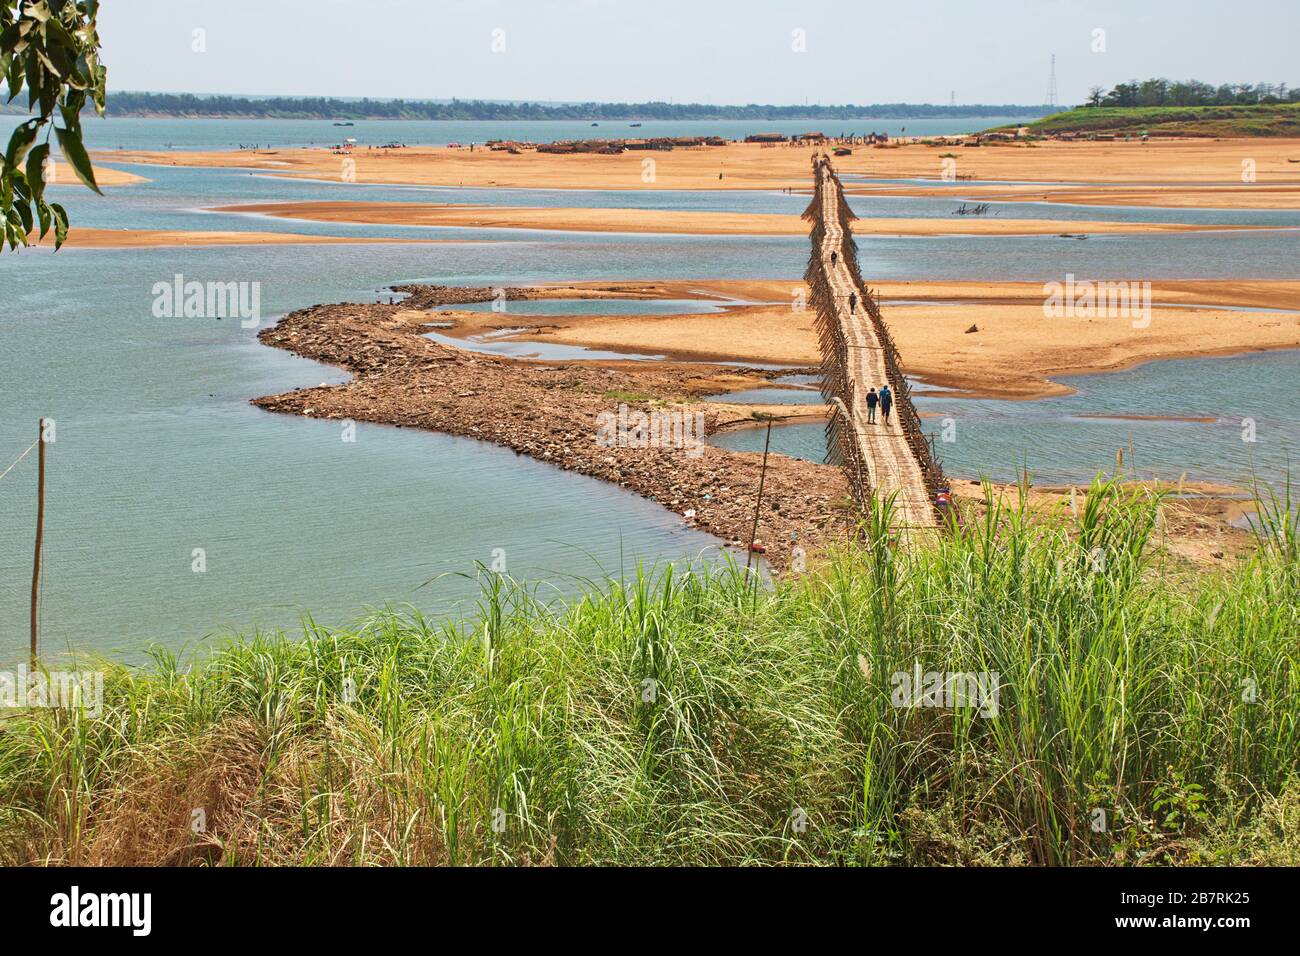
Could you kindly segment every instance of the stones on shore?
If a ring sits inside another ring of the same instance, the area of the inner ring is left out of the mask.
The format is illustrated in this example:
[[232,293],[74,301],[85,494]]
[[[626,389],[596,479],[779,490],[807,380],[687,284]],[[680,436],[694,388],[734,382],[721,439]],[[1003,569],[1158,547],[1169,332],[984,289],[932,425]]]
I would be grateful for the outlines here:
[[[393,308],[383,303],[323,305],[291,313],[258,336],[266,344],[341,367],[353,375],[347,384],[256,399],[255,404],[270,410],[413,426],[487,441],[568,470],[611,482],[683,514],[689,526],[705,529],[743,551],[754,519],[760,455],[725,451],[712,446],[642,448],[598,445],[595,418],[624,404],[635,411],[676,410],[705,414],[705,435],[717,427],[713,409],[690,398],[718,391],[717,367],[654,362],[609,367],[590,362],[540,364],[482,355],[473,357],[422,336],[423,323],[410,318],[410,310],[494,298],[492,290],[429,286],[402,286],[406,299]],[[789,559],[790,541],[799,540],[807,547],[844,534],[849,516],[831,505],[847,494],[840,469],[775,454],[770,459],[758,529],[767,559],[777,567]],[[506,290],[506,298],[532,298],[531,290]]]

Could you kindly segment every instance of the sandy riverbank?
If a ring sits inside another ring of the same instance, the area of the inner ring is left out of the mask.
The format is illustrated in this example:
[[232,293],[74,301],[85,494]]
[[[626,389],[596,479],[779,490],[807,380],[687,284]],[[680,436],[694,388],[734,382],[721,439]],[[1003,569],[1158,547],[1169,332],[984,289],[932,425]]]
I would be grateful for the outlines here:
[[[1253,553],[1257,543],[1254,535],[1243,519],[1255,511],[1255,503],[1239,489],[1211,483],[1181,482],[1136,482],[1144,487],[1168,495],[1161,507],[1161,522],[1153,537],[1154,544],[1169,554],[1199,568],[1222,568]],[[1028,490],[1028,507],[1040,516],[1054,513],[1072,516],[1085,506],[1086,486],[1031,486]],[[978,520],[985,514],[988,501],[979,481],[963,480],[954,483],[954,492]],[[1014,485],[989,484],[995,501],[1001,496],[1002,502],[1015,506],[1022,491]]]
[[[963,180],[998,180],[1023,193],[1042,193],[1025,187],[1026,183],[1097,184],[1098,190],[1073,188],[1059,201],[1104,202],[1116,187],[1178,186],[1141,191],[1155,205],[1195,205],[1300,208],[1300,162],[1300,139],[1218,139],[1188,141],[1043,143],[963,148],[908,143],[887,148],[856,148],[852,155],[836,158],[836,166],[850,188],[876,188],[853,183],[854,176],[887,179],[931,179],[950,196],[966,195]],[[425,147],[391,150],[358,148],[349,158],[322,148],[219,151],[103,151],[96,154],[98,161],[192,166],[247,167],[279,175],[340,181],[353,176],[357,182],[477,187],[573,189],[808,189],[811,147],[731,145],[669,151],[571,155]],[[1255,182],[1243,183],[1243,161],[1248,161]],[[945,171],[959,179],[954,185],[941,183]],[[1204,185],[1220,188],[1213,194],[1197,195]]]
[[[1300,348],[1300,315],[1251,309],[1300,308],[1300,281],[1153,282],[1150,324],[1136,328],[1132,318],[1045,317],[1041,283],[879,283],[882,308],[909,371],[934,384],[969,394],[1025,399],[1069,392],[1054,377],[1122,369],[1149,360],[1230,354],[1261,350]],[[527,327],[514,338],[616,351],[663,354],[682,359],[812,365],[821,361],[811,312],[795,308],[802,282],[717,280],[628,284],[638,295],[668,298],[711,296],[761,302],[756,305],[728,305],[723,313],[674,315],[566,316],[523,316],[490,312],[454,312],[457,327],[446,334],[467,336]],[[567,288],[617,290],[620,283],[578,283]]]
[[[747,541],[756,501],[761,456],[691,443],[645,448],[601,444],[598,416],[626,409],[703,417],[705,435],[744,423],[756,408],[701,402],[702,395],[767,384],[776,373],[664,362],[528,362],[478,355],[435,343],[424,337],[432,308],[454,302],[487,300],[494,290],[412,286],[401,304],[326,304],[295,312],[258,336],[266,344],[344,368],[354,376],[348,384],[299,390],[254,400],[266,410],[342,421],[350,419],[429,429],[491,442],[562,468],[618,484],[672,510],[687,523],[740,547]],[[795,545],[812,551],[850,533],[847,487],[838,468],[773,454],[770,458],[757,533],[768,558],[778,570],[787,566]],[[1250,535],[1232,524],[1248,505],[1233,498],[1234,489],[1190,484],[1177,490],[1192,496],[1166,505],[1160,545],[1195,565],[1215,566],[1251,550]],[[1069,488],[1035,488],[1030,502],[1046,512],[1069,502]],[[985,493],[977,482],[959,481],[953,486],[960,500],[979,513]],[[512,290],[510,298],[550,297],[556,290]],[[817,415],[817,408],[785,408],[789,415]],[[618,288],[604,288],[597,296],[618,295]]]
[[[95,181],[101,188],[126,186],[148,182],[147,178],[139,174],[107,167],[93,163]],[[66,185],[83,188],[72,169],[63,161],[55,160],[45,174],[47,187],[62,187]]]
[[[377,237],[352,237],[252,231],[202,231],[114,229],[83,228],[74,226],[69,231],[65,246],[84,248],[127,248],[313,244],[376,244],[450,242],[455,240],[406,239]],[[44,243],[52,245],[52,237],[48,234]]]
[[1101,185],[1080,186],[1022,185],[981,185],[957,183],[948,186],[845,184],[846,194],[859,196],[876,195],[900,197],[946,198],[958,202],[1027,202],[1109,206],[1247,209],[1255,210],[1300,209],[1300,188],[1290,185],[1243,184],[1220,186],[1201,186],[1191,185],[1134,187]]
[[[211,212],[253,214],[308,221],[383,225],[560,230],[564,231],[720,235],[806,235],[809,225],[798,215],[615,208],[505,207],[492,206],[393,202],[314,201],[306,202],[248,204],[212,207]],[[1207,226],[1173,223],[1135,223],[1100,221],[952,217],[941,218],[877,218],[854,221],[854,230],[860,234],[912,236],[989,235],[1010,236],[1197,232],[1244,228],[1235,225]]]

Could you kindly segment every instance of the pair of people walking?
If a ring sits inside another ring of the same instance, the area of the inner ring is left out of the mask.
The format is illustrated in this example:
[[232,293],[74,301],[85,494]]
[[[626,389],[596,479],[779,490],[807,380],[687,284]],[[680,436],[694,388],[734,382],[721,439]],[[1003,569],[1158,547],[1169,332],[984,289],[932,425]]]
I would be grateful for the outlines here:
[[875,423],[877,407],[879,407],[882,415],[884,424],[889,425],[893,402],[893,395],[887,383],[878,392],[873,386],[866,395],[866,401],[868,414],[867,423]]

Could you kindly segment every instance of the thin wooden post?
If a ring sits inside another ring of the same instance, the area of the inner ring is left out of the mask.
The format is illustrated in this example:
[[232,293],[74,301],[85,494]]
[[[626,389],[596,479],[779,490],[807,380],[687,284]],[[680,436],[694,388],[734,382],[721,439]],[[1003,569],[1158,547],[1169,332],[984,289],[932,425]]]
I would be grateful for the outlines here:
[[46,454],[44,434],[46,421],[41,417],[38,424],[38,461],[37,516],[31,596],[30,623],[30,653],[33,670],[38,666],[38,607],[45,493],[45,462]]
[[760,478],[754,518],[752,526],[745,570],[749,570],[753,556],[765,480],[770,442],[770,436],[772,425],[772,417],[768,415],[764,450],[760,474]]

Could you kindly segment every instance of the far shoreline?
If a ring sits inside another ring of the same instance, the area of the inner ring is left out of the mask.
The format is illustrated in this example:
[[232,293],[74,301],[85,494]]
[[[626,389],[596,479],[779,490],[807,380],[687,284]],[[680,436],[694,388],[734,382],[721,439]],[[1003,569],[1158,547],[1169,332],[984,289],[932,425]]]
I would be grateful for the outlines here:
[[[1084,142],[989,143],[976,150],[911,140],[855,149],[837,162],[842,174],[886,181],[880,185],[850,183],[850,193],[928,194],[919,190],[941,189],[949,196],[978,198],[990,188],[1004,192],[991,198],[1085,204],[1115,202],[1115,196],[1155,207],[1197,206],[1205,208],[1300,209],[1300,181],[1293,161],[1300,159],[1300,138],[1265,138]],[[503,150],[418,146],[390,150],[358,145],[350,151],[286,146],[265,150],[94,150],[96,161],[210,167],[257,167],[274,176],[340,181],[342,160],[349,157],[355,165],[348,183],[488,188],[678,190],[807,190],[807,164],[815,147],[785,144],[768,149],[756,144],[730,142],[725,145],[657,152],[555,154],[524,150],[515,155]],[[1257,162],[1257,180],[1244,185],[1240,179],[1242,155]],[[653,172],[647,175],[643,160],[654,160]],[[968,187],[962,181],[988,184]]]

